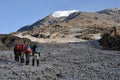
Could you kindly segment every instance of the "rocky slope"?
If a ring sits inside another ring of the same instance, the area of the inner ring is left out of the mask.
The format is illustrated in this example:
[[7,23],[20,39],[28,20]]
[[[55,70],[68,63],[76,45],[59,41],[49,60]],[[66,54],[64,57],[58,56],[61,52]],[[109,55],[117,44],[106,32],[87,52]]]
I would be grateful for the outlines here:
[[0,51],[0,80],[119,80],[120,78],[119,73],[120,75],[120,55],[119,51],[111,51],[99,49],[101,48],[95,44],[98,42],[94,42],[90,41],[91,42],[83,42],[73,43],[55,44],[42,44],[41,50],[40,65],[39,67],[35,66],[31,66],[31,61],[29,66],[24,65],[20,65],[20,64],[14,61],[14,58],[13,51]]

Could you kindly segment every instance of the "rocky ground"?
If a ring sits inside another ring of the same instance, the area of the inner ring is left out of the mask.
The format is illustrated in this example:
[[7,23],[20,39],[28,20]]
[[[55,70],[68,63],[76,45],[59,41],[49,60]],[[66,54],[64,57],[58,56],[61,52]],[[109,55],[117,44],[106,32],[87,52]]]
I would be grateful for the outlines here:
[[87,41],[89,42],[84,42],[66,43],[58,43],[45,44],[41,45],[42,47],[40,61],[40,65],[39,67],[35,66],[31,66],[31,62],[29,66],[24,65],[20,65],[20,64],[14,61],[14,55],[12,50],[8,51],[0,51],[0,80],[119,80],[120,78],[120,51],[113,51],[105,50],[101,49],[101,48],[96,41]]

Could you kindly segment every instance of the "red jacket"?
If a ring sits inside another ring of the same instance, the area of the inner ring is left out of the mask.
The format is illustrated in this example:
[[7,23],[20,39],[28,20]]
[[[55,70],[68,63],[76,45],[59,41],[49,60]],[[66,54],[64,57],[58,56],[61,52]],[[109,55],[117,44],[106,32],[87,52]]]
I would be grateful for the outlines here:
[[24,43],[23,42],[21,50],[26,53],[27,49],[26,51],[26,44]]

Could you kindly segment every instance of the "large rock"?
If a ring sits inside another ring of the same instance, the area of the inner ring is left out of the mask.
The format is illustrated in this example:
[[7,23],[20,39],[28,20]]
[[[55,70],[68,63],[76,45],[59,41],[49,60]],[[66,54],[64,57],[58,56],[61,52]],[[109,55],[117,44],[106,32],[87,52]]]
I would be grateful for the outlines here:
[[22,41],[32,42],[28,39],[24,38],[25,39],[14,36],[10,35],[7,35],[3,34],[5,35],[1,34],[0,37],[0,49],[13,49],[16,43],[17,44],[22,44],[24,42]]
[[104,47],[102,48],[111,49],[120,49],[120,29],[116,29],[115,27],[111,28],[110,30],[103,34],[102,38],[100,40],[100,45]]

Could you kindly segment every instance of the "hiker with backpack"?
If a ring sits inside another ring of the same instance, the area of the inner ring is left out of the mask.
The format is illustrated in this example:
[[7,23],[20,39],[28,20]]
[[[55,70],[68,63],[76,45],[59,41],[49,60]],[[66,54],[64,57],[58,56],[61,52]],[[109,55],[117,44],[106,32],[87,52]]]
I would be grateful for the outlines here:
[[27,43],[26,50],[26,55],[25,53],[26,59],[26,64],[24,65],[29,65],[30,55],[32,54],[32,50],[30,45],[28,44]]
[[16,44],[14,48],[14,57],[15,61],[19,62],[21,52],[20,49],[20,45],[18,44]]
[[34,64],[36,60],[37,64],[37,66],[39,66],[39,62],[40,54],[40,45],[36,44],[34,44],[33,49],[33,54],[32,52],[33,57],[32,62],[32,66],[36,65]]
[[21,53],[20,58],[21,58],[20,62],[23,63],[24,63],[25,59],[24,59],[26,52],[26,42],[24,41],[21,46]]

